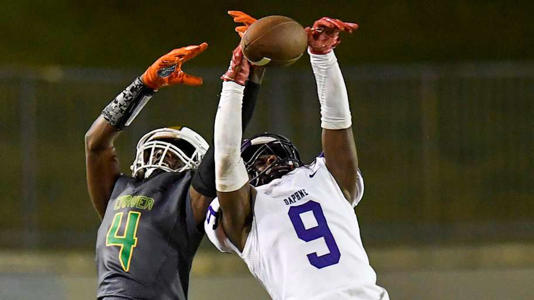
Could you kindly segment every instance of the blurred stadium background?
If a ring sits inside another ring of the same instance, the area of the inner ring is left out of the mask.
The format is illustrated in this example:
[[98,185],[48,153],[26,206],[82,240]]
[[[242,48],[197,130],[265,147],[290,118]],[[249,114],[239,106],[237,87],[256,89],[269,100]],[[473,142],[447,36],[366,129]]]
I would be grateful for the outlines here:
[[[175,47],[206,41],[211,45],[208,51],[186,65],[186,71],[204,76],[203,88],[175,87],[160,91],[130,128],[119,137],[118,149],[124,173],[128,171],[137,140],[147,130],[166,125],[187,124],[210,139],[220,85],[219,76],[226,68],[230,54],[237,41],[227,9],[241,9],[257,17],[273,14],[288,15],[306,25],[324,14],[360,23],[360,31],[344,39],[337,52],[349,91],[361,168],[366,180],[366,195],[356,210],[363,240],[381,285],[388,289],[392,299],[534,299],[532,284],[534,276],[534,38],[533,3],[529,1],[327,1],[270,1],[264,4],[235,1],[181,3],[176,1],[54,1],[40,2],[21,0],[4,2],[0,17],[0,159],[3,170],[0,174],[0,299],[94,299],[96,282],[93,247],[99,222],[89,200],[85,185],[83,139],[86,130],[106,104],[160,55]],[[292,138],[308,162],[320,151],[320,123],[313,76],[306,57],[290,68],[268,70],[258,106],[248,134],[266,130],[280,132]],[[205,240],[195,261],[190,290],[190,299],[268,299],[238,258],[217,253]]]

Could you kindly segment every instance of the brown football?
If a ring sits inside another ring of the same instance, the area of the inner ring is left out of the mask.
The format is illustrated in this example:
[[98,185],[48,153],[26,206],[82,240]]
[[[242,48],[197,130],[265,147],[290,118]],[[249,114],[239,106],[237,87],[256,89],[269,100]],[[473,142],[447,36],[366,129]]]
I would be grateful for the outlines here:
[[300,58],[307,47],[307,35],[303,27],[297,22],[289,17],[281,16],[267,16],[256,21],[248,28],[242,39],[241,44],[245,57],[253,64],[263,66],[286,66],[295,62]]

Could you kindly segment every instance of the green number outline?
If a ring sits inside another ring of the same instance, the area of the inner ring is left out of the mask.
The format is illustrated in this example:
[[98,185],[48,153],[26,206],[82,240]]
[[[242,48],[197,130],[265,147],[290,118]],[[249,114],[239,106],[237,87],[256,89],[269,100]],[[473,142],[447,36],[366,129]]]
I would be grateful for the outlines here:
[[[141,212],[133,211],[129,211],[124,231],[122,235],[118,234],[122,222],[123,212],[116,213],[113,219],[112,225],[110,227],[106,236],[106,246],[120,246],[119,260],[124,271],[129,273],[130,264],[134,249],[137,245],[137,239],[136,235],[139,222],[141,216]],[[132,218],[134,222],[131,222]]]

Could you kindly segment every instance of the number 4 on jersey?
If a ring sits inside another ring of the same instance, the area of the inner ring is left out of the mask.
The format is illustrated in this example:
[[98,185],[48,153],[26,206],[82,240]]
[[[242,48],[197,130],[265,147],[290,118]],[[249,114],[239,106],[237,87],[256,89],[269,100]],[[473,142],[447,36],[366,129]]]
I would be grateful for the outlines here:
[[123,214],[122,212],[115,214],[112,224],[106,236],[106,246],[120,246],[119,259],[122,267],[125,272],[129,272],[130,263],[133,253],[133,251],[137,244],[137,239],[136,234],[139,221],[141,214],[140,212],[130,211],[127,218],[126,225],[124,229],[124,233],[120,236],[118,232],[121,226]]

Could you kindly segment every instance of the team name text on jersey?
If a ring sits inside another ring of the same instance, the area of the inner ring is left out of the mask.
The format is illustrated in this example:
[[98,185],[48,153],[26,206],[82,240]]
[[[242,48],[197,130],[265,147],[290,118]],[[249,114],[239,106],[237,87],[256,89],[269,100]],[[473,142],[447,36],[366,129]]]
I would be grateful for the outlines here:
[[302,199],[306,196],[308,196],[308,194],[305,189],[301,189],[296,192],[292,194],[288,197],[282,200],[287,205],[293,204]]
[[118,210],[124,208],[134,208],[146,210],[152,210],[154,203],[154,199],[146,196],[139,195],[135,196],[129,195],[123,195],[119,197],[115,200],[114,210]]

